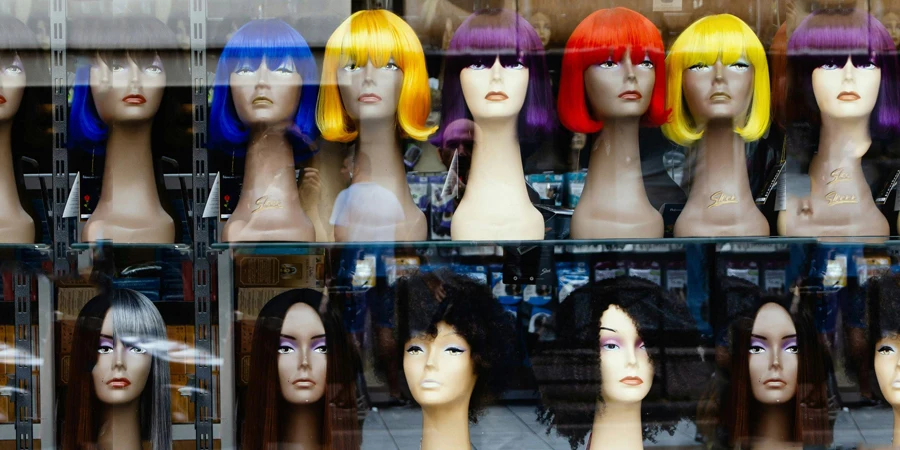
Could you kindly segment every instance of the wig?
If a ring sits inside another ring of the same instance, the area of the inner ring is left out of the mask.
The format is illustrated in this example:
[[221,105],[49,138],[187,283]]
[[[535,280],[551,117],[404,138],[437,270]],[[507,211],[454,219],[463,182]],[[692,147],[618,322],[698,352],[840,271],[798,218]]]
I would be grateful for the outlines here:
[[595,414],[604,414],[596,405],[604,402],[601,392],[600,351],[599,344],[600,320],[604,312],[614,305],[620,308],[632,319],[641,338],[653,355],[654,377],[653,387],[642,405],[643,429],[644,439],[652,439],[661,429],[673,434],[675,425],[652,423],[650,404],[659,402],[663,385],[662,375],[667,361],[665,348],[687,335],[693,341],[696,328],[683,302],[669,296],[655,283],[638,277],[620,277],[582,286],[574,291],[559,305],[551,324],[557,336],[555,341],[546,343],[537,351],[532,359],[541,395],[541,404],[538,409],[538,420],[547,426],[548,433],[555,428],[557,433],[568,440],[573,450],[582,446],[593,425]]
[[460,80],[461,71],[472,64],[483,64],[490,68],[498,56],[505,65],[517,61],[523,64],[529,71],[529,79],[525,102],[519,116],[518,131],[520,139],[534,139],[551,134],[555,127],[554,103],[543,46],[536,32],[528,22],[515,12],[501,9],[486,9],[475,13],[467,18],[453,36],[446,56],[444,82],[442,90],[442,103],[441,128],[433,140],[436,146],[443,143],[443,128],[460,119],[472,119],[471,113],[466,105]]
[[893,42],[887,30],[878,20],[865,11],[855,10],[828,10],[816,11],[804,19],[792,35],[788,45],[788,57],[793,73],[793,85],[804,100],[796,103],[800,107],[790,115],[795,119],[810,119],[818,126],[820,113],[812,87],[812,71],[825,64],[832,64],[843,67],[849,56],[855,65],[871,62],[881,69],[882,73],[879,95],[870,120],[870,132],[876,137],[889,138],[900,132],[900,65]]
[[294,149],[295,158],[301,160],[312,156],[313,144],[319,134],[315,123],[316,105],[318,93],[318,72],[315,60],[305,39],[287,23],[278,19],[252,20],[239,29],[225,45],[217,65],[209,123],[209,147],[237,157],[245,156],[250,130],[239,120],[231,92],[230,77],[236,70],[246,68],[256,70],[265,57],[268,67],[273,68],[289,63],[300,76],[302,81],[299,106],[293,124],[288,130],[287,135]]
[[589,67],[610,60],[620,62],[626,50],[631,50],[631,62],[636,65],[641,63],[647,54],[655,67],[656,80],[649,108],[643,119],[646,126],[659,126],[666,122],[668,114],[665,108],[665,52],[661,35],[654,24],[642,15],[627,8],[617,7],[595,11],[581,22],[569,39],[564,52],[558,106],[560,122],[571,131],[586,134],[599,132],[603,127],[602,119],[591,117],[589,102],[586,96],[584,82],[584,73]]
[[745,125],[736,127],[735,132],[748,142],[759,140],[767,131],[770,121],[770,83],[765,50],[757,36],[749,26],[737,17],[726,13],[702,18],[685,29],[674,42],[666,59],[668,77],[667,82],[667,106],[671,111],[670,121],[661,127],[667,138],[679,145],[689,146],[703,138],[703,130],[698,130],[697,125],[686,105],[683,94],[683,72],[696,64],[714,65],[720,58],[723,65],[730,65],[745,57],[753,69],[753,96]]
[[280,424],[284,408],[290,408],[283,399],[278,381],[278,350],[283,322],[290,307],[299,303],[305,304],[317,311],[325,329],[327,351],[326,388],[322,404],[323,414],[322,440],[325,450],[359,450],[361,443],[361,436],[357,418],[356,387],[355,379],[357,372],[352,346],[338,311],[320,292],[310,289],[294,289],[275,296],[264,305],[256,320],[251,347],[251,369],[248,387],[241,449],[247,450],[263,450],[277,447],[280,440]]
[[114,289],[91,299],[82,309],[76,321],[73,337],[70,380],[65,400],[65,414],[62,430],[62,450],[78,450],[95,446],[101,424],[98,416],[103,407],[95,392],[92,372],[98,360],[98,348],[103,320],[110,314],[114,330],[113,335],[114,340],[133,339],[147,344],[146,349],[153,357],[148,382],[140,397],[141,440],[150,440],[152,450],[167,450],[172,448],[170,385],[169,361],[165,354],[166,330],[164,321],[155,305],[143,294],[127,289]]
[[358,134],[354,123],[344,109],[337,83],[337,71],[351,61],[360,66],[365,66],[370,60],[375,67],[383,67],[391,58],[403,73],[403,81],[398,105],[397,122],[405,134],[416,140],[423,141],[436,131],[436,127],[427,127],[425,123],[431,110],[431,94],[423,49],[414,31],[407,23],[390,11],[378,9],[358,11],[345,20],[330,37],[326,46],[316,119],[323,137],[329,141],[348,142],[355,140]]
[[[171,79],[177,66],[175,59],[168,56],[177,48],[176,38],[166,25],[154,17],[133,17],[131,18],[103,19],[80,22],[71,27],[70,40],[72,46],[78,56],[77,61],[69,121],[69,147],[99,155],[105,153],[105,143],[108,137],[109,129],[99,116],[91,94],[90,73],[93,59],[97,52],[102,60],[108,61],[114,58],[123,58],[126,53],[140,64],[159,56],[167,73],[167,79]],[[169,118],[169,111],[160,111],[155,116],[153,129],[154,139],[172,131],[158,122]],[[172,102],[164,99],[161,105],[166,105]]]
[[868,347],[872,352],[866,357],[874,358],[876,345],[882,338],[900,336],[900,277],[896,274],[889,274],[869,280],[866,285],[867,301],[868,341]]
[[[470,346],[473,365],[477,379],[469,403],[468,414],[470,423],[477,423],[478,417],[490,402],[499,398],[506,388],[506,380],[515,360],[514,343],[515,330],[510,317],[494,297],[489,287],[473,278],[443,269],[432,273],[417,273],[398,279],[396,287],[397,298],[395,335],[397,346],[397,354],[402,355],[406,341],[423,333],[428,336],[437,337],[437,324],[443,322],[452,327]],[[443,296],[438,296],[435,292],[443,292]]]
[[[807,445],[829,445],[832,440],[832,432],[829,422],[822,346],[817,334],[808,302],[801,302],[798,312],[790,314],[797,333],[799,367],[797,377],[797,388],[794,399],[793,435],[790,440]],[[749,351],[751,344],[751,332],[758,312],[767,303],[776,303],[787,311],[791,311],[791,296],[758,295],[745,299],[754,303],[741,314],[732,318],[730,328],[731,363],[729,388],[721,411],[730,446],[747,446],[751,438],[751,423],[759,414],[759,405],[753,396],[749,368]]]

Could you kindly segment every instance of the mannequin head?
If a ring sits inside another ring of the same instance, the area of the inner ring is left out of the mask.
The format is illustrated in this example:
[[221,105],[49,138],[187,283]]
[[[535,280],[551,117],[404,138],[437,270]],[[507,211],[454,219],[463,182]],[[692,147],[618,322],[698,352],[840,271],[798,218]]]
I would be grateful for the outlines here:
[[356,139],[361,121],[392,119],[405,135],[421,141],[426,140],[436,129],[425,125],[431,106],[431,96],[423,49],[415,33],[407,23],[388,10],[364,10],[353,14],[334,32],[327,42],[317,114],[317,122],[324,138],[332,141],[350,142]]
[[493,296],[488,287],[464,275],[455,274],[448,270],[424,274],[419,273],[397,280],[396,328],[398,351],[402,356],[405,375],[413,398],[424,408],[448,408],[463,402],[468,405],[469,422],[474,423],[487,404],[502,394],[511,361],[514,331],[508,316]]
[[543,12],[538,11],[531,15],[529,19],[530,24],[532,25],[539,37],[542,45],[546,50],[550,43],[552,36],[552,23],[550,17]]
[[[579,24],[569,39],[564,53],[558,109],[561,123],[567,128],[578,133],[595,133],[603,129],[603,118],[642,117],[645,125],[658,126],[666,122],[665,97],[665,54],[661,36],[654,24],[638,13],[625,8],[612,8],[594,12]],[[622,98],[621,93],[635,91],[641,94],[639,99]]]
[[883,22],[892,39],[894,43],[895,47],[900,48],[900,13],[894,11],[890,11],[883,16]]
[[878,278],[869,280],[867,284],[868,308],[868,347],[874,360],[874,367],[878,384],[884,397],[888,404],[895,408],[900,406],[900,300],[900,279],[895,273]]
[[304,159],[311,156],[310,147],[319,134],[315,124],[316,104],[318,93],[318,74],[315,60],[304,38],[288,24],[278,19],[252,20],[234,33],[224,48],[218,62],[210,112],[209,147],[240,157],[244,156],[252,133],[263,133],[270,129],[283,130],[293,146],[295,158]]
[[[625,406],[630,405],[644,406],[644,399],[659,400],[662,383],[654,383],[655,374],[665,373],[665,360],[656,361],[650,355],[659,355],[666,344],[694,328],[684,304],[667,295],[655,283],[637,277],[621,277],[583,286],[572,293],[559,305],[553,320],[556,340],[543,345],[532,359],[542,401],[539,411],[539,420],[568,440],[574,450],[582,445],[594,422],[595,415],[603,415],[607,405]],[[651,423],[650,410],[642,411],[644,439],[652,438],[660,429],[673,430]],[[678,422],[677,418],[658,418],[666,422]]]
[[712,121],[731,120],[734,125],[734,131],[748,142],[759,140],[768,129],[770,118],[770,84],[765,50],[753,30],[737,17],[727,14],[721,14],[702,18],[690,25],[674,42],[666,59],[667,73],[667,108],[671,109],[670,121],[661,128],[668,139],[682,146],[690,146],[702,138],[707,124]]
[[[70,117],[69,140],[73,148],[101,153],[111,127],[118,125],[132,126],[142,124],[153,125],[154,119],[165,114],[158,114],[163,103],[168,79],[176,69],[176,61],[168,56],[178,47],[175,37],[165,24],[152,17],[135,17],[131,18],[109,19],[74,26],[70,38],[78,58]],[[155,126],[157,132],[161,126]]]
[[165,354],[166,330],[162,317],[154,304],[143,294],[128,289],[113,289],[108,293],[99,295],[88,302],[79,313],[74,330],[69,384],[66,396],[65,422],[63,428],[62,449],[73,450],[95,444],[101,427],[101,414],[104,409],[138,403],[142,440],[150,440],[153,450],[171,449],[171,423],[169,362]]
[[[445,77],[442,93],[442,130],[459,119],[471,119],[476,123],[517,117],[519,139],[527,139],[550,133],[554,126],[553,98],[542,44],[533,27],[516,13],[508,10],[489,9],[477,12],[467,18],[453,36],[446,58]],[[440,130],[433,141],[439,145],[444,139]]]
[[253,333],[249,383],[247,393],[242,442],[245,449],[265,449],[281,441],[281,420],[291,408],[314,408],[322,414],[322,442],[326,443],[326,449],[345,450],[359,447],[361,438],[357,423],[355,375],[357,369],[354,363],[352,348],[337,309],[319,292],[309,289],[294,289],[275,296],[263,306],[257,317]]
[[[29,74],[29,54],[37,48],[37,43],[31,31],[15,18],[7,16],[0,16],[0,33],[4,34],[0,38],[0,123],[12,121],[19,110],[26,92],[27,81]],[[37,76],[36,72],[32,75]]]
[[730,327],[731,360],[729,393],[723,410],[725,423],[730,437],[730,445],[745,444],[754,438],[754,425],[764,408],[782,405],[792,412],[793,435],[787,440],[808,445],[830,444],[831,433],[828,421],[822,349],[810,314],[802,304],[800,312],[791,313],[791,297],[755,296],[745,299],[753,304],[743,307],[742,312],[732,319]]
[[800,119],[812,120],[815,125],[824,119],[848,120],[869,118],[870,132],[876,137],[889,137],[900,131],[900,83],[897,79],[900,69],[894,45],[888,32],[878,20],[862,10],[846,10],[832,11],[825,10],[815,12],[806,18],[794,32],[788,44],[788,56],[794,75],[793,86],[796,86],[796,95],[802,96],[791,116]]

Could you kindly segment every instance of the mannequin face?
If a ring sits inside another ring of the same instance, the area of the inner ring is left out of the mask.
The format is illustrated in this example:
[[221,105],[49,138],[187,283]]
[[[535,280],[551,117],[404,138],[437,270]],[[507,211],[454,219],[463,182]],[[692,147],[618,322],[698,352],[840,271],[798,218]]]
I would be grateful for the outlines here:
[[404,348],[403,365],[409,387],[414,398],[422,407],[431,407],[461,403],[468,404],[476,382],[470,347],[464,338],[455,332],[455,328],[441,321],[437,326],[437,334],[435,338],[423,335],[415,337],[406,342]]
[[118,405],[127,404],[138,400],[148,381],[152,365],[152,357],[142,345],[147,343],[137,342],[127,336],[122,338],[126,341],[113,339],[114,331],[111,314],[107,313],[101,327],[101,334],[97,349],[98,355],[96,364],[92,370],[94,389],[100,402],[111,405]]
[[889,404],[894,407],[900,406],[900,335],[893,335],[880,339],[875,346],[874,365],[876,376],[882,393]]
[[749,350],[749,369],[751,389],[755,399],[764,405],[773,405],[782,404],[793,399],[796,393],[799,361],[796,329],[787,310],[775,303],[767,303],[757,313],[751,333],[751,342]]
[[871,63],[866,63],[856,67],[848,56],[846,61],[840,66],[836,64],[822,66],[813,70],[812,77],[813,92],[823,118],[843,119],[866,118],[870,116],[877,102],[881,81],[881,69]]
[[288,403],[299,405],[314,403],[322,399],[326,388],[327,360],[327,347],[324,326],[316,311],[309,304],[297,303],[288,309],[282,327],[277,359],[280,389],[284,398]]
[[884,15],[882,22],[887,29],[894,43],[895,47],[900,47],[900,14],[890,12]]
[[245,62],[240,62],[230,77],[231,94],[239,120],[245,125],[252,127],[269,126],[287,126],[294,120],[299,106],[303,80],[290,60],[286,59],[279,67],[269,67],[265,57],[255,70]]
[[730,65],[725,65],[718,59],[714,65],[710,66],[699,64],[686,69],[683,74],[683,94],[689,110],[696,123],[701,127],[710,121],[730,120],[741,125],[745,122],[752,98],[752,88],[754,79],[753,68],[746,59],[742,58]]
[[460,80],[463,93],[466,103],[476,122],[481,122],[499,119],[517,118],[524,104],[529,82],[529,71],[522,63],[514,63],[504,66],[498,56],[490,68],[484,65],[474,64],[462,70],[460,74]]
[[546,49],[552,36],[552,31],[550,18],[546,15],[540,12],[538,12],[531,17],[530,23],[537,33],[544,48]]
[[383,67],[374,67],[370,59],[365,66],[358,66],[352,62],[338,69],[337,79],[344,109],[354,122],[382,120],[390,119],[393,123],[396,116],[404,75],[400,68],[391,60]]
[[605,403],[630,403],[641,402],[648,394],[652,386],[654,370],[646,348],[631,317],[616,305],[612,305],[602,315],[600,321],[600,369],[602,381],[601,392]]
[[90,71],[90,84],[92,97],[100,118],[105,124],[120,123],[130,123],[151,121],[157,112],[161,103],[166,84],[166,74],[161,59],[155,53],[152,57],[138,58],[140,62],[136,61],[131,55],[118,54],[105,59],[97,55]]
[[626,50],[620,62],[609,60],[602,63],[593,65],[586,70],[584,76],[586,93],[591,105],[594,118],[600,120],[642,116],[648,110],[655,83],[655,73],[654,66],[647,55],[639,65],[632,65],[630,50]]
[[26,83],[26,75],[22,61],[17,54],[0,52],[0,122],[12,120],[19,108],[25,91]]

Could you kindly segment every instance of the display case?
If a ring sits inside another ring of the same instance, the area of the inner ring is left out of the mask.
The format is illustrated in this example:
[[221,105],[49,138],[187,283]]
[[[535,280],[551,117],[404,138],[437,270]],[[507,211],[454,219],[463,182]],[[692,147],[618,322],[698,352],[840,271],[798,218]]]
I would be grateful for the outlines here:
[[0,352],[0,449],[112,447],[247,449],[294,446],[327,449],[834,448],[885,447],[900,439],[895,417],[900,324],[897,319],[900,109],[897,0],[607,0],[587,3],[558,0],[0,0]]

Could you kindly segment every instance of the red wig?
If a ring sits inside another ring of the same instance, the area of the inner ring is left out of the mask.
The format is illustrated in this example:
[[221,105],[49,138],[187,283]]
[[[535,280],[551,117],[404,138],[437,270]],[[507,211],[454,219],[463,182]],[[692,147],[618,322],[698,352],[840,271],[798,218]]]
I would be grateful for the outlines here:
[[564,52],[558,102],[558,112],[561,123],[569,130],[580,133],[596,133],[603,129],[603,122],[591,117],[585,92],[584,73],[588,67],[610,60],[620,62],[627,49],[631,49],[632,64],[641,64],[647,53],[655,68],[656,80],[649,108],[642,121],[645,126],[660,126],[668,120],[668,113],[665,109],[666,92],[665,61],[665,51],[660,33],[654,24],[640,14],[627,8],[617,7],[596,11],[583,20],[577,27],[569,39]]

